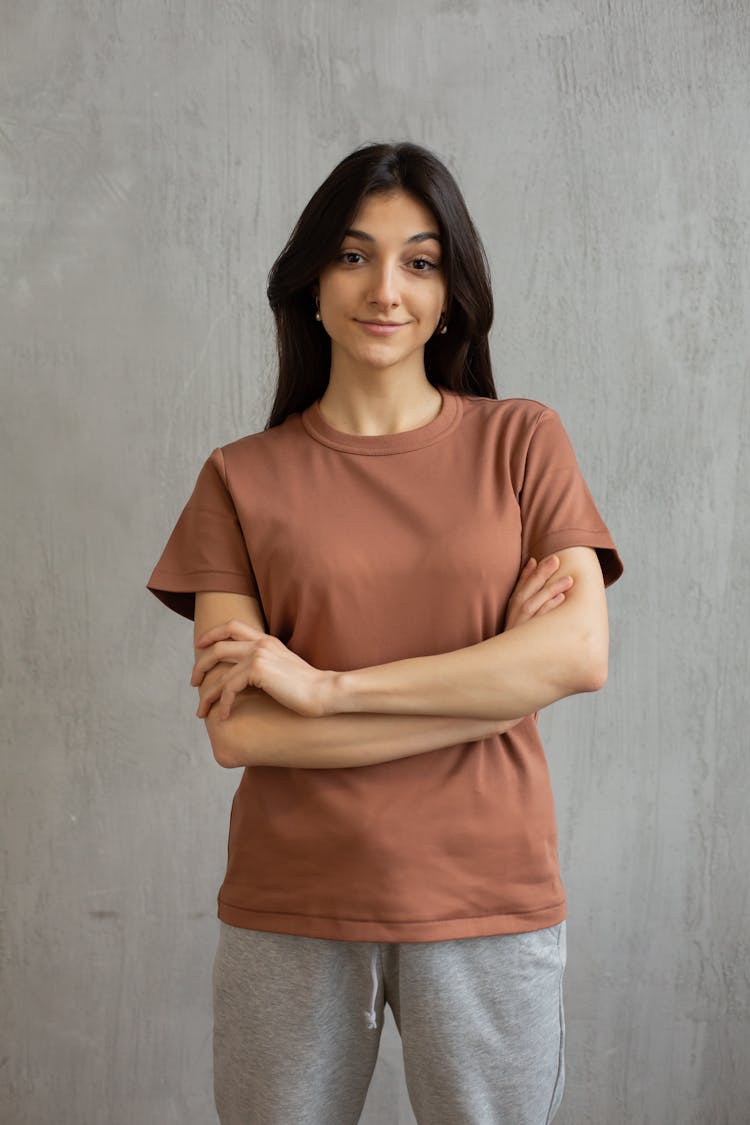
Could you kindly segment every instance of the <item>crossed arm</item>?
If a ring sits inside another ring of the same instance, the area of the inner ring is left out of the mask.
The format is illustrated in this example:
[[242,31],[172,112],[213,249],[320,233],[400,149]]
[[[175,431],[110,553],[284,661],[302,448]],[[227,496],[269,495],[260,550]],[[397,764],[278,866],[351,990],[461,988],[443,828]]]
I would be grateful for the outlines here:
[[[216,593],[196,595],[194,684],[200,688],[199,716],[204,718],[215,757],[223,766],[270,765],[304,768],[335,768],[373,764],[483,738],[509,729],[527,715],[566,695],[599,689],[606,680],[608,637],[606,602],[600,566],[592,548],[568,548],[524,573],[511,601],[505,632],[468,648],[346,672],[316,670],[265,633],[254,599]],[[244,612],[241,637],[215,622],[238,617],[237,608]]]

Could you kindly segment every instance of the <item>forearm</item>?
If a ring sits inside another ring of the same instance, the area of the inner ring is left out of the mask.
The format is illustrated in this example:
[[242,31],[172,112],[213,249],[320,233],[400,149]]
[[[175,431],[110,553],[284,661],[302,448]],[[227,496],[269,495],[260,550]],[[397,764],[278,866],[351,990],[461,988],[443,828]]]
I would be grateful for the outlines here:
[[474,741],[508,729],[516,723],[463,717],[430,715],[340,714],[311,718],[292,712],[264,692],[254,691],[238,696],[229,719],[218,720],[216,704],[205,720],[217,762],[226,767],[265,765],[298,768],[335,768],[364,766],[411,756],[464,742]]
[[553,613],[464,649],[431,656],[411,658],[377,666],[330,674],[326,710],[333,714],[367,711],[384,714],[449,715],[510,721],[539,710],[568,695],[600,688],[606,678],[606,631],[599,623],[590,633],[580,617],[562,606]]

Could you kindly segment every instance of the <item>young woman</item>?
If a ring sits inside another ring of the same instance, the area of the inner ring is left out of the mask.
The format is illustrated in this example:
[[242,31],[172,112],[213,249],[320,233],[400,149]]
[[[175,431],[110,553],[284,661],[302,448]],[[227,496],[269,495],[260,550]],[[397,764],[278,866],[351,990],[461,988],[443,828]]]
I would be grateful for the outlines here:
[[244,767],[232,808],[226,876],[219,893],[220,938],[214,967],[215,1095],[222,1125],[353,1125],[358,1121],[376,1060],[385,1002],[400,1031],[410,1100],[420,1125],[545,1125],[556,1113],[563,1091],[565,918],[553,803],[536,712],[561,698],[602,687],[607,675],[608,633],[605,587],[623,571],[619,556],[584,482],[559,416],[539,401],[496,398],[488,345],[493,306],[484,251],[453,176],[434,155],[414,144],[369,145],[344,158],[312,197],[270,274],[268,293],[278,332],[279,384],[267,428],[212,450],[147,585],[167,606],[195,621],[193,682],[215,757],[224,767]]

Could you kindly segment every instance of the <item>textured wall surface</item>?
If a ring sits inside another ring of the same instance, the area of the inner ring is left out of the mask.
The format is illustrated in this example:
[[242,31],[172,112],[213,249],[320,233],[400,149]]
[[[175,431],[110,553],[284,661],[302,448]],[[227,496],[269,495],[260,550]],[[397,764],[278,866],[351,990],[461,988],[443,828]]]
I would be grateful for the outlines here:
[[[271,321],[264,295],[266,273],[313,188],[345,153],[366,140],[411,139],[436,149],[457,174],[489,253],[497,302],[493,348],[498,394],[540,398],[562,413],[592,491],[621,549],[627,573],[610,593],[612,657],[606,690],[560,702],[542,716],[558,806],[562,866],[569,898],[567,990],[568,1078],[561,1125],[743,1125],[750,1100],[748,724],[741,708],[748,670],[748,381],[750,278],[750,17],[745,0],[425,0],[383,0],[376,6],[333,0],[183,0],[137,5],[108,0],[3,5],[0,17],[0,218],[2,393],[2,821],[0,1118],[7,1125],[205,1125],[212,1120],[210,978],[231,791],[239,778],[214,764],[190,684],[192,630],[143,588],[208,451],[265,425],[274,378]],[[367,1125],[412,1123],[395,1024],[389,1018],[363,1121]]]

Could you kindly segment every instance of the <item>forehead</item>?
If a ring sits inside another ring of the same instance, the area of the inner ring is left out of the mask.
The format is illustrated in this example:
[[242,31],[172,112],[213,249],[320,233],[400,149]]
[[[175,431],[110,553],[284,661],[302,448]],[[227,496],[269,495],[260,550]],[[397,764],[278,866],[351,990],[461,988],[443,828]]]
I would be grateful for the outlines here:
[[440,228],[436,217],[430,208],[419,199],[400,189],[387,194],[377,193],[370,194],[363,201],[350,225],[380,236],[386,236],[391,233],[400,234],[405,238],[414,233],[429,232],[439,233]]

